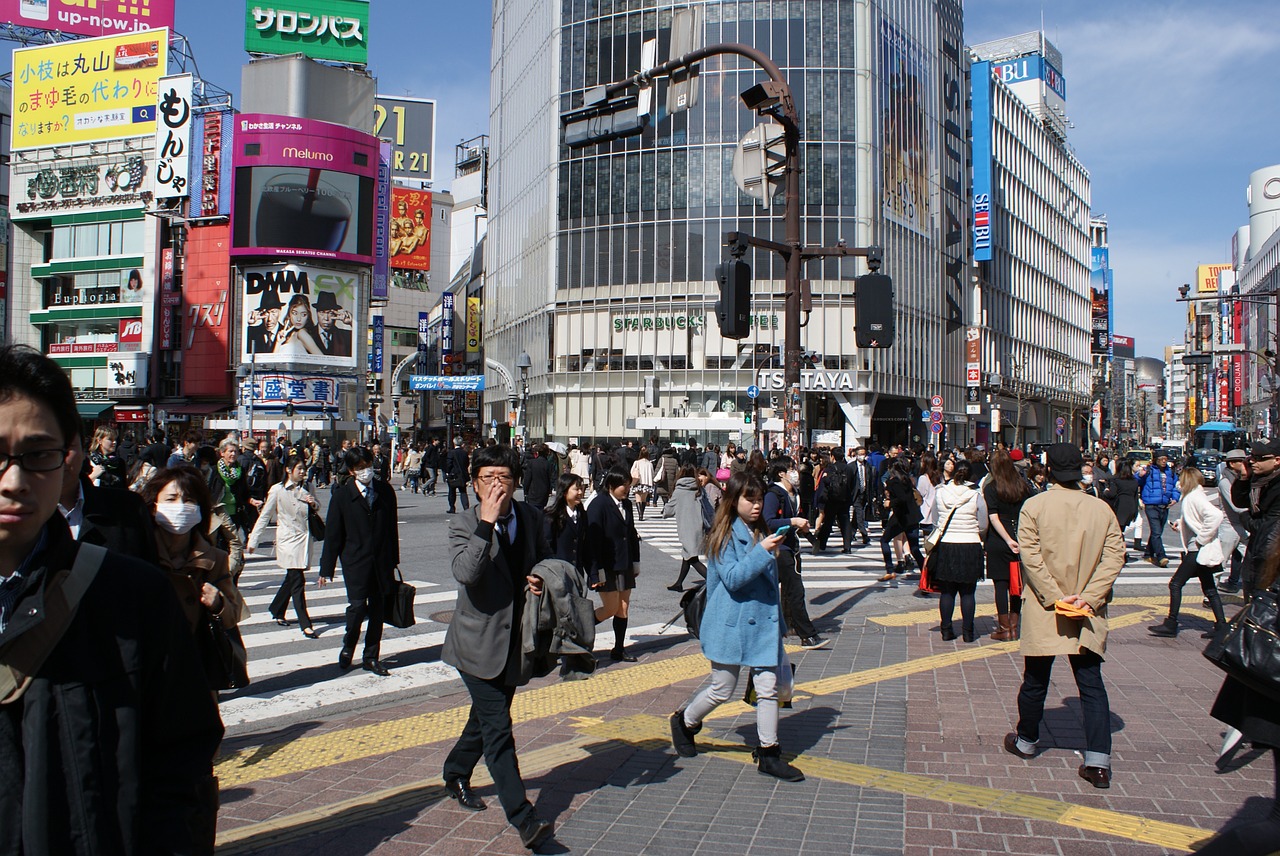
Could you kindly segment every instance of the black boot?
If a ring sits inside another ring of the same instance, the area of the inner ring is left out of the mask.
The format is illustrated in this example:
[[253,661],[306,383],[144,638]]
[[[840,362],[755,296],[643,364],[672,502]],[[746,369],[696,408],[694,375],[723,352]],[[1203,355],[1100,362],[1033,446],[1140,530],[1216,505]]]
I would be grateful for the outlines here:
[[1226,630],[1228,625],[1225,616],[1221,595],[1215,587],[1206,595],[1209,601],[1209,605],[1214,615],[1214,625],[1212,629],[1202,634],[1202,638],[1211,639],[1215,637],[1220,633]]
[[682,757],[694,757],[698,754],[694,738],[702,727],[701,723],[693,727],[686,726],[684,718],[684,707],[671,715],[670,722],[673,746],[678,755]]
[[949,622],[941,627],[941,637],[943,641],[954,641],[957,637],[952,624]]
[[802,772],[782,759],[780,747],[776,744],[768,747],[760,747],[753,751],[753,759],[758,760],[758,772],[765,775],[769,775],[787,782],[800,782],[805,778]]
[[974,622],[967,619],[962,622],[962,637],[964,642],[969,643],[974,642],[976,638]]
[[1162,623],[1148,627],[1149,633],[1154,636],[1166,638],[1175,638],[1178,634],[1178,622],[1176,617],[1166,618]]

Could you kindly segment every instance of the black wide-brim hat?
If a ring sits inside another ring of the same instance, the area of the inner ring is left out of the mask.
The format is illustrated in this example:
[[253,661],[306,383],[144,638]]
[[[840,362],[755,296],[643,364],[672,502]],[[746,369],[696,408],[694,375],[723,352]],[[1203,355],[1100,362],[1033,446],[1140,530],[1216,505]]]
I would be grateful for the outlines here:
[[315,311],[329,311],[340,310],[344,308],[339,305],[333,292],[325,291],[320,293],[316,303],[314,305]]
[[278,294],[274,291],[267,291],[262,295],[258,309],[264,311],[283,308],[283,304],[280,300]]

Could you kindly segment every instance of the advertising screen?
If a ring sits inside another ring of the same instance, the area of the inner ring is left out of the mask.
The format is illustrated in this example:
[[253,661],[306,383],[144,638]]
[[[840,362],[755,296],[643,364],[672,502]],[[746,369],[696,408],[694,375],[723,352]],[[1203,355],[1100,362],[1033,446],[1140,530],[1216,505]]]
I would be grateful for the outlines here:
[[14,151],[82,142],[94,142],[155,134],[158,79],[167,72],[168,29],[126,35],[110,36],[14,50],[12,79],[13,115],[10,146]]
[[390,264],[393,269],[430,271],[432,206],[432,192],[395,187],[393,191],[390,239]]
[[1091,253],[1090,291],[1091,295],[1091,354],[1107,354],[1111,345],[1110,328],[1110,296],[1111,274],[1109,263],[1109,249],[1105,247],[1093,247]]
[[364,273],[309,264],[284,265],[240,270],[241,362],[269,366],[314,365],[353,370],[357,363],[352,337],[357,325]]
[[235,119],[232,256],[269,255],[342,260],[372,265],[374,261],[374,215],[379,146],[376,137],[342,126],[291,117],[243,114]]
[[880,51],[881,80],[880,101],[883,158],[882,199],[884,213],[887,218],[923,233],[931,221],[929,179],[932,166],[931,141],[924,97],[931,89],[929,63],[922,48],[888,21],[882,23]]
[[251,53],[280,54],[301,53],[311,58],[365,65],[368,58],[369,0],[286,0],[283,4],[246,0],[245,50]]
[[0,22],[38,29],[59,31],[66,34],[85,36],[94,36],[174,27],[176,0],[144,0],[128,3],[117,0],[47,0],[0,0]]

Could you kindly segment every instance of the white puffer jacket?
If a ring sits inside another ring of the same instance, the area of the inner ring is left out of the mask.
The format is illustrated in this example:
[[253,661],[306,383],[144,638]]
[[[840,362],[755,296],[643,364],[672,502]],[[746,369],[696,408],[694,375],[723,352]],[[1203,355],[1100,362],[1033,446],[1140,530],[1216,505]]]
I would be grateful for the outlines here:
[[943,543],[982,543],[989,523],[989,514],[981,491],[968,484],[960,484],[950,481],[937,487],[935,495],[936,515],[936,526],[940,528],[946,525],[952,509],[956,509],[942,538]]

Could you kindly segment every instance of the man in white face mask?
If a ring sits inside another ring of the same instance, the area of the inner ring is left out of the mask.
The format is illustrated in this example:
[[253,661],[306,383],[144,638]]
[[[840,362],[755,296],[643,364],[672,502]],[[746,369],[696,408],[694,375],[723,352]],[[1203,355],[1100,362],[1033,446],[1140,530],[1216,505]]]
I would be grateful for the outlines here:
[[322,587],[334,577],[337,561],[341,558],[348,602],[345,633],[337,664],[344,670],[350,668],[364,619],[368,618],[362,663],[364,669],[382,677],[390,674],[379,658],[386,596],[393,590],[395,569],[400,560],[396,493],[384,480],[374,480],[373,455],[364,447],[354,447],[346,453],[344,463],[352,479],[334,489],[327,513],[325,538],[321,557],[319,582]]

